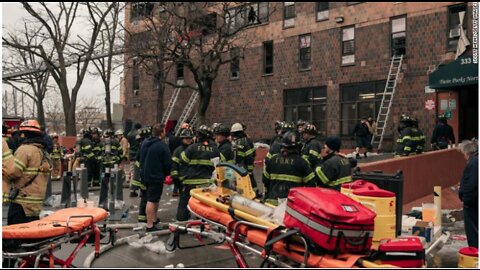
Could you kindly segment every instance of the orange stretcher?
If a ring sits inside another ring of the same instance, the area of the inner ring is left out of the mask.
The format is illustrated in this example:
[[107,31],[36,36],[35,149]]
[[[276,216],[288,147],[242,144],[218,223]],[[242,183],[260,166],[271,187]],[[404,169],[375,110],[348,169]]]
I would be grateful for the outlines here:
[[[301,242],[287,243],[284,241],[278,241],[273,244],[271,248],[271,252],[284,257],[288,259],[288,264],[281,263],[279,266],[283,266],[290,265],[320,268],[351,268],[360,267],[375,268],[379,267],[383,268],[394,267],[390,265],[380,265],[367,260],[367,255],[349,254],[341,254],[335,257],[329,254],[317,255],[308,252],[308,247]],[[240,241],[249,243],[249,245],[254,245],[263,249],[268,241],[268,234],[271,232],[272,228],[248,222],[237,220],[230,214],[201,202],[198,199],[192,198],[189,201],[189,208],[192,213],[204,220],[208,221],[212,224],[218,224],[222,225],[226,228],[227,232],[231,232],[232,237],[227,237],[229,241],[230,247],[238,243],[240,247],[246,247],[246,245],[238,242]],[[240,267],[248,267],[245,262],[237,261],[241,257],[238,250],[234,252],[237,263]],[[262,250],[260,255],[266,258],[265,250]]]
[[[39,220],[21,224],[10,225],[2,227],[3,253],[3,258],[14,259],[18,259],[18,268],[33,267],[54,267],[55,265],[63,267],[72,267],[71,264],[79,250],[84,247],[86,243],[94,243],[96,256],[98,256],[100,249],[100,241],[101,235],[100,230],[96,223],[107,219],[107,213],[104,209],[98,208],[68,208],[59,210],[48,216]],[[67,259],[63,260],[54,256],[53,252],[61,247],[61,245],[69,242],[78,244]]]

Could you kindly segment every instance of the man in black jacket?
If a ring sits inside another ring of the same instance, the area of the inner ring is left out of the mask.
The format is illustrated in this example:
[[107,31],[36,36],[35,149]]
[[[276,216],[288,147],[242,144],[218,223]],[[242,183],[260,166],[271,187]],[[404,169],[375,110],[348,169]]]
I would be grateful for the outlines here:
[[161,229],[153,225],[156,221],[158,223],[157,219],[158,206],[163,189],[163,184],[166,176],[170,175],[170,173],[172,166],[172,162],[170,152],[167,145],[161,141],[164,137],[164,125],[157,123],[152,127],[152,137],[148,138],[143,144],[141,149],[140,160],[142,176],[142,180],[145,184],[147,189],[147,204],[146,209],[147,223],[146,227],[148,232]]
[[339,137],[328,137],[325,142],[324,146],[326,155],[323,157],[323,161],[321,166],[317,167],[315,171],[317,176],[319,179],[319,186],[323,187],[330,188],[340,191],[341,184],[346,183],[351,181],[351,177],[353,164],[345,157],[339,153],[341,146],[341,141]]
[[453,129],[447,122],[447,118],[442,115],[442,116],[439,117],[438,122],[434,129],[431,140],[432,148],[433,149],[435,150],[439,150],[448,148],[448,145],[455,144],[455,138],[454,134]]
[[478,141],[463,141],[460,147],[460,150],[464,155],[467,160],[467,165],[464,171],[460,184],[459,195],[460,199],[463,203],[464,219],[464,223],[468,246],[478,248],[478,171]]
[[356,148],[355,150],[357,159],[358,158],[360,158],[360,152],[361,148],[365,148],[364,155],[366,158],[367,156],[368,149],[371,149],[371,143],[370,138],[371,140],[369,129],[367,123],[367,118],[362,118],[361,122],[357,124],[354,128],[353,133],[354,136],[356,141]]
[[302,136],[304,140],[304,144],[302,150],[302,156],[309,164],[313,171],[319,165],[321,164],[322,159],[321,155],[322,147],[321,143],[316,139],[317,132],[316,127],[314,124],[307,123],[305,126],[304,131]]
[[229,139],[231,133],[230,132],[230,128],[222,124],[219,124],[214,130],[215,137],[215,141],[221,154],[225,157],[226,162],[233,164],[235,164],[235,155],[232,149],[232,145]]

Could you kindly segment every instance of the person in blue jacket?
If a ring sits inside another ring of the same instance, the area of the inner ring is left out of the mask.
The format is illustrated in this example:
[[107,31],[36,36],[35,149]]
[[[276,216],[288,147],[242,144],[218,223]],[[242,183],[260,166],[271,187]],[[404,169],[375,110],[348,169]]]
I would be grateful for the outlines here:
[[147,220],[146,231],[153,231],[161,229],[161,227],[157,226],[159,222],[157,215],[160,198],[163,190],[163,186],[165,179],[170,173],[172,167],[172,163],[170,151],[167,145],[163,141],[165,134],[164,129],[164,125],[157,123],[152,127],[152,136],[149,138],[142,144],[140,156],[141,171],[143,176],[142,181],[145,185],[147,190],[147,199],[146,212]]
[[464,219],[464,223],[468,246],[478,248],[478,171],[478,141],[463,141],[460,147],[460,150],[464,155],[467,160],[467,165],[463,173],[460,183],[459,195],[460,199],[463,203]]

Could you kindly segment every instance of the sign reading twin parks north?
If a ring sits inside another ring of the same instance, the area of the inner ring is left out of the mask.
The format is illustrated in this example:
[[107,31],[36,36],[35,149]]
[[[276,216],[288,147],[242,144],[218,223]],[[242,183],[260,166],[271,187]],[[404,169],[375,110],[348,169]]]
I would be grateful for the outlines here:
[[463,56],[446,65],[441,66],[436,70],[430,74],[429,79],[429,87],[435,89],[449,88],[469,85],[473,85],[478,84],[478,64],[474,64],[471,56]]

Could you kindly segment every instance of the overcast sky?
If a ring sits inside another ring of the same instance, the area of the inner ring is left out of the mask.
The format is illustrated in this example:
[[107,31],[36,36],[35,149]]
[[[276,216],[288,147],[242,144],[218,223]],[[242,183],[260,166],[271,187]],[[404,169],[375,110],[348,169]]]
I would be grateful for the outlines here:
[[[30,16],[23,8],[20,2],[14,3],[2,3],[2,27],[3,33],[12,29],[21,29],[22,25],[22,19]],[[96,97],[103,100],[105,96],[103,83],[100,78],[87,74],[84,80],[78,95],[78,100],[90,97]],[[120,76],[116,76],[112,79],[111,102],[114,103],[119,103],[119,86]],[[84,30],[89,30],[89,24],[82,22],[74,23],[73,31],[77,34],[82,35],[82,33],[88,33]],[[69,85],[72,87],[76,80],[75,69],[72,69],[72,75],[68,79]],[[2,95],[4,94],[4,90],[11,91],[12,87],[8,85],[2,84]],[[95,68],[91,62],[88,68],[93,71]],[[52,78],[51,84],[56,85]],[[81,14],[79,15],[88,15],[87,13]],[[117,72],[122,71],[119,68]],[[2,49],[2,55],[4,53]]]

